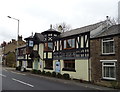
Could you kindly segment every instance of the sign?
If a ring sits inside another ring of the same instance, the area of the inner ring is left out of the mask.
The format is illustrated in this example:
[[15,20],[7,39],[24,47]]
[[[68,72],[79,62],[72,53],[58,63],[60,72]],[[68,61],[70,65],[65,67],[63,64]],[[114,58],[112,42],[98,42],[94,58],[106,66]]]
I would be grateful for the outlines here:
[[58,61],[56,61],[55,66],[55,72],[60,73],[60,69],[61,67],[60,66],[60,62]]
[[29,47],[33,47],[33,41],[29,41]]

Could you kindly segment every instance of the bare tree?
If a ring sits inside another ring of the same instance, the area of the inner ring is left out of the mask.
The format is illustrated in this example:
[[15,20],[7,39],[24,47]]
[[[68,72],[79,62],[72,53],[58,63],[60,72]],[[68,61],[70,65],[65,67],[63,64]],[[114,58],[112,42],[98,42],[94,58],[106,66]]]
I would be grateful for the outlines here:
[[54,29],[61,32],[65,32],[71,30],[71,26],[70,25],[65,23],[64,21],[63,23],[59,23],[53,26],[53,30]]

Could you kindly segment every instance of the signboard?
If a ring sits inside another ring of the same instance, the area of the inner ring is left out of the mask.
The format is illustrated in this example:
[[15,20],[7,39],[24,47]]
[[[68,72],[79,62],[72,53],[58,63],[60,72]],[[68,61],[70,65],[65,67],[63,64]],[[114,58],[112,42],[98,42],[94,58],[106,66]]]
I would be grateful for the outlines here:
[[29,41],[29,47],[33,47],[33,41]]
[[60,62],[58,61],[56,61],[55,66],[55,71],[56,73],[60,73]]

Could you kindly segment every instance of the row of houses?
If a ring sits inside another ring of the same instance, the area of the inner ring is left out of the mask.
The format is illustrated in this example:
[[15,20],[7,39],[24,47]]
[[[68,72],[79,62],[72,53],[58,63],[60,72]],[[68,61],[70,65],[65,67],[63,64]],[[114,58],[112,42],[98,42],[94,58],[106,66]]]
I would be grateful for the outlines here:
[[25,38],[26,42],[26,45],[21,46],[18,48],[17,67],[21,67],[21,69],[32,70],[34,69],[37,70],[49,72],[56,72],[61,74],[65,74],[65,73],[69,74],[72,79],[79,79],[81,80],[93,82],[99,84],[110,85],[112,81],[113,82],[120,82],[120,25],[112,25],[109,20],[104,20],[106,21],[99,22],[94,24],[64,32],[57,31],[52,28],[52,26],[49,27],[51,28],[41,33],[36,33],[27,38]]

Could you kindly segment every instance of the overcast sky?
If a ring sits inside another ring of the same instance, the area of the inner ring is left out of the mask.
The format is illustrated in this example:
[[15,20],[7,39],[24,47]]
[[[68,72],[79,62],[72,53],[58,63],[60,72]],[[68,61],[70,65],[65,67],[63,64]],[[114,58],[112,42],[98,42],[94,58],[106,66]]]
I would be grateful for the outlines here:
[[50,24],[54,25],[58,23],[65,22],[70,25],[71,25],[72,29],[73,29],[81,27],[92,24],[97,22],[102,21],[106,19],[106,16],[110,16],[112,18],[117,19],[118,11],[117,6],[118,8],[118,1],[120,1],[120,0],[1,0],[0,5],[0,43],[4,41],[9,41],[12,39],[16,39],[17,37],[17,21],[9,18],[6,16],[10,16],[16,18],[20,20],[20,35],[24,36],[22,37],[24,38],[30,36],[33,31],[33,33],[37,32],[41,33],[41,32],[46,30],[50,28]]

